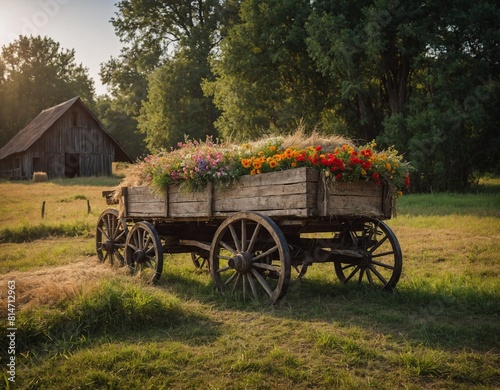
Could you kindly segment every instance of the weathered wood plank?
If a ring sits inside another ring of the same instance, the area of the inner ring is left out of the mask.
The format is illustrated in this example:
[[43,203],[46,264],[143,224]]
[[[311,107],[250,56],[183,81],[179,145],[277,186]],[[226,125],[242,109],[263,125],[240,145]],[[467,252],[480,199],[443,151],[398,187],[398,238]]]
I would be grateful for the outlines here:
[[148,216],[152,217],[189,219],[219,217],[227,216],[239,211],[258,211],[273,217],[305,217],[322,216],[326,217],[339,216],[368,216],[389,218],[391,209],[388,205],[391,201],[386,189],[371,182],[337,183],[329,182],[315,170],[308,168],[297,169],[243,177],[231,186],[214,188],[210,186],[200,192],[188,192],[179,186],[170,186],[164,196],[155,194],[147,187],[131,187],[122,192],[126,202],[126,211],[129,216]]

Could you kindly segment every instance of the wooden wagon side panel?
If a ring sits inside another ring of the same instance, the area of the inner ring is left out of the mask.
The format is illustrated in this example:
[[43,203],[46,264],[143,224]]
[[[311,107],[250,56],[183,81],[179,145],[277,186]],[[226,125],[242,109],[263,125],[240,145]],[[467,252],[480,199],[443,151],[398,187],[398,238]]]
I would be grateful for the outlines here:
[[301,168],[292,170],[281,171],[259,175],[241,177],[239,181],[230,186],[216,189],[213,193],[213,216],[225,216],[240,211],[254,211],[261,212],[269,216],[284,216],[307,217],[316,215],[316,205],[318,173],[312,169]]
[[385,185],[378,185],[374,182],[328,182],[323,178],[319,181],[318,192],[318,214],[321,216],[333,217],[331,216],[356,217],[371,217],[383,219],[390,218],[392,209],[392,200]]
[[392,200],[386,186],[379,186],[373,182],[331,182],[312,168],[301,168],[252,176],[243,176],[237,182],[225,187],[214,187],[210,185],[201,192],[188,192],[180,186],[169,186],[164,195],[155,194],[149,187],[130,187],[122,189],[123,209],[125,216],[144,218],[183,219],[188,220],[199,219],[222,218],[241,211],[252,211],[261,212],[271,217],[295,217],[299,218],[318,217],[371,217],[386,219],[391,217]]
[[141,187],[122,187],[122,210],[125,217],[153,218],[157,217],[162,218],[166,217],[167,213],[167,198],[164,196],[159,196],[153,193],[150,187],[145,186]]

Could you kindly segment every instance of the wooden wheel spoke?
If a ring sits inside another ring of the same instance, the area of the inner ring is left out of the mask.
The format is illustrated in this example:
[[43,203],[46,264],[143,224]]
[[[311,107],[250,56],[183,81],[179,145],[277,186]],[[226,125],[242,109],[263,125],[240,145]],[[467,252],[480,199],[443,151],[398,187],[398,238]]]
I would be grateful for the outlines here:
[[156,254],[156,248],[152,245],[147,245],[149,246],[145,246],[144,249],[145,254],[151,256],[155,256]]
[[371,265],[369,266],[370,270],[380,279],[385,286],[387,284],[387,280],[379,273],[373,265]]
[[367,270],[366,268],[366,274],[369,282],[372,286],[374,284],[370,269],[369,267]]
[[364,273],[364,269],[362,268],[361,268],[358,279],[358,284],[361,284],[363,277]]
[[[227,218],[217,229],[214,235],[210,251],[210,260],[211,274],[216,287],[220,293],[229,292],[230,288],[244,298],[259,297],[266,294],[270,297],[273,304],[278,302],[284,295],[288,286],[290,275],[290,251],[284,235],[277,223],[267,216],[256,212],[242,211]],[[259,290],[265,290],[264,294]],[[272,262],[277,262],[273,266]]]
[[239,252],[241,252],[241,244],[239,240],[233,224],[230,224],[229,227],[230,232],[234,243],[236,247],[236,251]]
[[234,281],[233,287],[231,291],[231,294],[234,294],[236,290],[236,288],[238,284],[239,280],[241,276],[241,274],[235,272],[236,278],[235,283]]
[[239,274],[236,272],[235,272],[225,281],[224,285],[226,285],[226,286],[235,278],[237,278]]
[[247,249],[248,252],[251,253],[259,235],[262,224],[257,224],[253,233]]
[[119,240],[123,240],[124,241],[126,237],[126,231],[124,230],[120,230],[120,234],[117,235],[114,239],[115,241]]
[[[360,266],[355,266],[355,267],[353,271],[351,273],[345,280],[346,284],[358,271],[359,269],[360,271]],[[354,266],[351,265],[350,267],[354,267]]]
[[225,242],[224,241],[220,241],[221,246],[223,247],[234,255],[236,255],[238,253],[237,250],[232,247]]
[[242,287],[243,299],[246,299],[247,291],[247,277],[246,279],[245,274],[242,274]]
[[402,267],[402,253],[397,239],[395,235],[388,225],[382,221],[375,219],[367,219],[364,223],[363,228],[359,230],[349,231],[340,233],[342,240],[343,249],[350,251],[360,251],[366,255],[360,264],[336,262],[334,263],[335,271],[339,279],[345,283],[354,278],[357,272],[361,269],[359,276],[358,281],[366,281],[368,284],[380,287],[382,285],[383,290],[392,290],[396,285],[401,275]]
[[155,263],[156,263],[153,258],[152,260],[151,257],[148,261],[144,262],[144,265],[148,268],[154,270],[156,269]]
[[268,284],[262,275],[252,268],[251,271],[251,272],[259,283],[271,298],[272,294],[273,296],[273,292]]
[[217,273],[221,273],[226,271],[232,269],[231,267],[227,266],[220,268],[216,270]]
[[377,243],[368,251],[372,253],[380,247],[388,238],[388,237],[386,234],[381,240],[377,241]]
[[254,280],[251,274],[247,274],[246,276],[248,280],[252,293],[255,299],[258,299],[258,295],[254,281]]
[[378,266],[382,267],[387,269],[394,270],[395,267],[393,265],[387,264],[381,262],[375,261],[372,260],[372,264]]
[[126,243],[125,245],[127,248],[131,248],[132,250],[137,251],[139,248],[135,245],[131,244],[133,243],[128,243],[128,247]]
[[241,251],[245,251],[246,250],[247,238],[246,240],[247,234],[247,225],[245,220],[241,220]]
[[260,254],[254,257],[253,256],[253,261],[261,259],[261,258],[269,256],[270,254],[276,252],[274,251],[278,250],[278,245],[275,245],[275,246]]
[[268,270],[275,272],[280,272],[280,268],[276,266],[271,265],[264,263],[253,263],[252,265],[257,268],[260,268]]
[[98,226],[98,229],[105,238],[108,239],[110,238],[106,231],[100,226]]

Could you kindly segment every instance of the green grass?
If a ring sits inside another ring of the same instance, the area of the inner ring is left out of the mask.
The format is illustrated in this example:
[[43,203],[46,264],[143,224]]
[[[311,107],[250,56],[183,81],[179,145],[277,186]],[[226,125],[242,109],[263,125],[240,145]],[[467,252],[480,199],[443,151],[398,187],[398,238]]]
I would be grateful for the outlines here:
[[[407,195],[399,200],[398,217],[388,221],[400,242],[404,257],[403,274],[395,292],[391,294],[356,286],[340,285],[330,264],[313,264],[301,282],[293,276],[287,295],[278,306],[269,306],[255,301],[241,302],[216,294],[209,274],[194,268],[188,255],[165,255],[164,273],[157,285],[151,286],[127,275],[126,271],[99,264],[94,253],[93,228],[75,238],[55,231],[43,239],[32,238],[27,242],[0,242],[0,284],[2,289],[12,279],[19,280],[16,324],[18,329],[16,389],[197,389],[392,389],[396,388],[491,389],[500,388],[500,203],[498,199],[500,183],[493,182],[487,190],[474,194]],[[61,206],[78,206],[78,194],[96,203],[104,187],[52,186],[28,188],[57,189],[51,199],[70,199]],[[77,219],[49,221],[54,227],[64,223],[77,224]],[[4,225],[4,229],[20,229],[19,223],[13,219]],[[29,195],[17,204],[21,209],[29,210]],[[100,210],[96,207],[87,218],[97,220]],[[5,322],[6,308],[1,306],[0,317]],[[1,351],[1,365],[7,356]],[[31,222],[31,230],[40,224]],[[3,208],[8,214],[13,208]]]

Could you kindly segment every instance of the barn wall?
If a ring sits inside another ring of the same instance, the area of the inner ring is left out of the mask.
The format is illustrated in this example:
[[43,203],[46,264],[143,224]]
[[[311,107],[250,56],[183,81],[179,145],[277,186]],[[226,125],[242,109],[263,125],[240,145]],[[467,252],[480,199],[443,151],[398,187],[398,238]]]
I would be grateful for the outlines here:
[[[34,170],[47,172],[49,177],[64,177],[68,169],[79,176],[112,175],[112,162],[114,158],[114,146],[110,138],[105,134],[91,115],[81,106],[75,105],[53,124],[44,134],[23,156],[23,165],[27,177],[31,177]],[[68,161],[68,155],[73,158]]]

